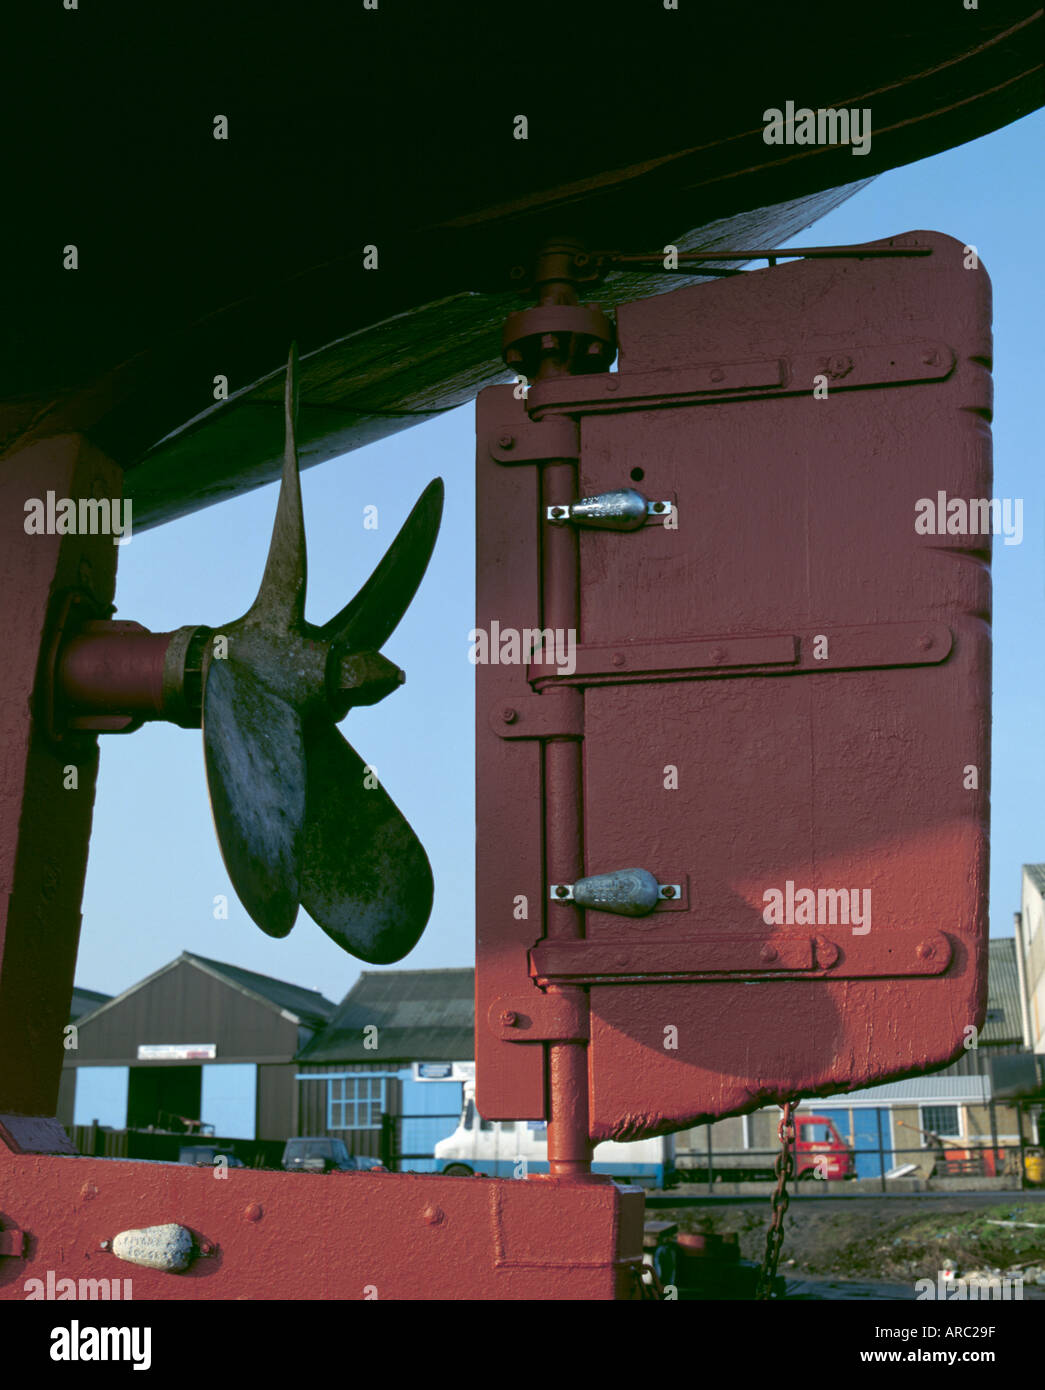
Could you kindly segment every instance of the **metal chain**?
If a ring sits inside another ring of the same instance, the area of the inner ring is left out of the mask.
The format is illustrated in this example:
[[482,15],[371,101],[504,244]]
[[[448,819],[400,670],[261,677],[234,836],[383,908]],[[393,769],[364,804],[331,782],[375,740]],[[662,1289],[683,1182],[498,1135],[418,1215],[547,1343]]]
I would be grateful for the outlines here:
[[756,1300],[769,1300],[772,1296],[784,1235],[784,1220],[790,1200],[787,1185],[794,1173],[794,1157],[792,1149],[795,1139],[794,1114],[799,1101],[795,1098],[784,1103],[778,1129],[778,1136],[781,1147],[775,1162],[776,1186],[771,1198],[772,1216],[766,1239],[766,1250],[755,1293]]

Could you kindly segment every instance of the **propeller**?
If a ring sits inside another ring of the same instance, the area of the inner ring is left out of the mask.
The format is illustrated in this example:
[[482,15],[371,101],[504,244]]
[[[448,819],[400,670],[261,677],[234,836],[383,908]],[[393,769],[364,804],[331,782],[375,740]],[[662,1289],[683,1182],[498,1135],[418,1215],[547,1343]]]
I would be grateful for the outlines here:
[[246,615],[214,632],[201,664],[203,737],[208,786],[221,853],[235,890],[252,918],[269,936],[282,937],[291,932],[300,906],[347,952],[370,963],[385,964],[400,960],[419,940],[431,911],[434,883],[425,850],[393,801],[336,726],[353,706],[376,703],[397,688],[406,677],[378,651],[400,622],[425,573],[439,531],[444,485],[438,477],[427,486],[376,569],[353,599],[321,628],[305,621],[306,550],[295,432],[297,406],[296,347],[290,348],[285,393],[285,451],[279,500],[266,565],[258,593]]

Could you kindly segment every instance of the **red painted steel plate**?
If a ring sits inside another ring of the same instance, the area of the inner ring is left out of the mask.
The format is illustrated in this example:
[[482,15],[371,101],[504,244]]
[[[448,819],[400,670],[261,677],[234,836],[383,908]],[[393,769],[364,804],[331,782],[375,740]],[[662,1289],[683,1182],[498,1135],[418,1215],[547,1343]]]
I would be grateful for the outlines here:
[[[632,373],[648,383],[702,367],[781,360],[789,366],[785,386],[755,387],[702,403],[581,414],[580,495],[636,485],[648,498],[677,498],[677,529],[651,524],[631,533],[580,532],[581,643],[576,672],[541,681],[542,700],[557,680],[583,693],[585,869],[589,874],[642,865],[664,882],[686,879],[686,910],[665,903],[645,919],[586,913],[594,976],[611,945],[632,982],[591,984],[590,1099],[593,1138],[632,1138],[785,1099],[848,1089],[948,1063],[983,1016],[986,986],[991,536],[916,531],[920,500],[991,499],[990,285],[959,242],[932,232],[886,242],[932,246],[928,258],[793,263],[621,307],[618,318],[622,396]],[[491,1117],[544,1113],[542,1044],[510,1044],[483,1024],[492,998],[532,990],[529,952],[545,934],[547,914],[577,909],[548,903],[541,862],[540,743],[497,733],[504,709],[533,696],[526,667],[479,665],[479,926],[477,1014],[480,1108]],[[537,626],[539,527],[535,469],[494,464],[483,441],[522,408],[503,387],[479,398],[479,625]],[[729,669],[730,642],[792,635],[799,646],[795,664]],[[655,647],[709,641],[723,649],[719,670],[657,662]],[[821,938],[816,970],[800,978],[783,970],[796,941]],[[751,973],[752,945],[777,939],[778,959]],[[736,937],[738,971],[721,973],[721,940]],[[623,657],[616,681],[600,653],[618,646]],[[810,358],[828,384],[827,399],[814,398]],[[803,921],[801,889],[815,894],[814,922]],[[777,891],[790,921],[766,922]],[[840,889],[864,919],[845,925]]]
[[[390,1173],[294,1174],[231,1168],[220,1181],[215,1171],[186,1165],[14,1154],[0,1141],[0,1229],[25,1232],[24,1256],[0,1258],[0,1299],[103,1297],[96,1281],[120,1280],[112,1298],[147,1300],[376,1300],[628,1299],[638,1297],[642,1250],[642,1190],[608,1182],[576,1185],[538,1176],[526,1181]],[[106,1246],[119,1232],[179,1223],[192,1233],[194,1257],[184,1273],[151,1269],[120,1259]]]

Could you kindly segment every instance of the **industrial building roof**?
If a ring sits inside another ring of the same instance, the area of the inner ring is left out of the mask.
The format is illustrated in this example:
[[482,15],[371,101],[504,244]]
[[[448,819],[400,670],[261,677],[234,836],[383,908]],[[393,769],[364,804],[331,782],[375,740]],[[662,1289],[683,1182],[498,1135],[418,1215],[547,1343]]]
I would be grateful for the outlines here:
[[331,1020],[337,1006],[316,991],[184,951],[179,959],[192,962],[219,976],[237,988],[264,999],[294,1015],[302,1022],[319,1029]]
[[1023,870],[1042,896],[1045,897],[1045,864],[1024,864]]
[[927,1075],[863,1088],[832,1097],[806,1102],[802,1109],[828,1108],[832,1105],[863,1105],[876,1106],[891,1102],[963,1104],[987,1104],[991,1097],[991,1084],[988,1076],[967,1076]]
[[[363,972],[328,1025],[299,1053],[298,1062],[319,1063],[394,1061],[466,1061],[474,1056],[474,970],[470,968]],[[364,1028],[378,1027],[378,1049],[364,1047]]]
[[986,1044],[998,1044],[1022,1041],[1022,1018],[1015,938],[992,938],[989,943],[988,988],[988,1004],[986,1022],[980,1033],[980,1041]]
[[105,1010],[121,1003],[130,996],[181,964],[187,963],[214,976],[238,991],[292,1015],[297,1021],[315,1030],[322,1028],[334,1014],[336,1006],[316,991],[304,988],[231,965],[183,951],[180,956],[114,997],[80,989],[74,990],[74,1004],[78,996],[86,1002],[77,1021],[86,1022]]
[[95,1010],[101,1005],[111,999],[109,995],[99,992],[78,987],[74,987],[70,1005],[70,1022],[75,1022],[84,1015]]

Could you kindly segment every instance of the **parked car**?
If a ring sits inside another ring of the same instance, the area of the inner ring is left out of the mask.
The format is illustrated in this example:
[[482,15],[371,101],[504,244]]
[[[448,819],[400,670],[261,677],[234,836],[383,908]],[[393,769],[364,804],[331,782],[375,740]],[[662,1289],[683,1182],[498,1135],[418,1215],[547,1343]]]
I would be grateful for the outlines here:
[[288,1171],[311,1171],[315,1172],[384,1170],[380,1159],[349,1154],[343,1141],[337,1138],[305,1136],[289,1139],[285,1146],[281,1166]]
[[182,1145],[179,1150],[178,1162],[198,1166],[213,1167],[219,1158],[224,1159],[228,1167],[245,1168],[244,1162],[234,1154],[230,1148],[217,1145]]

